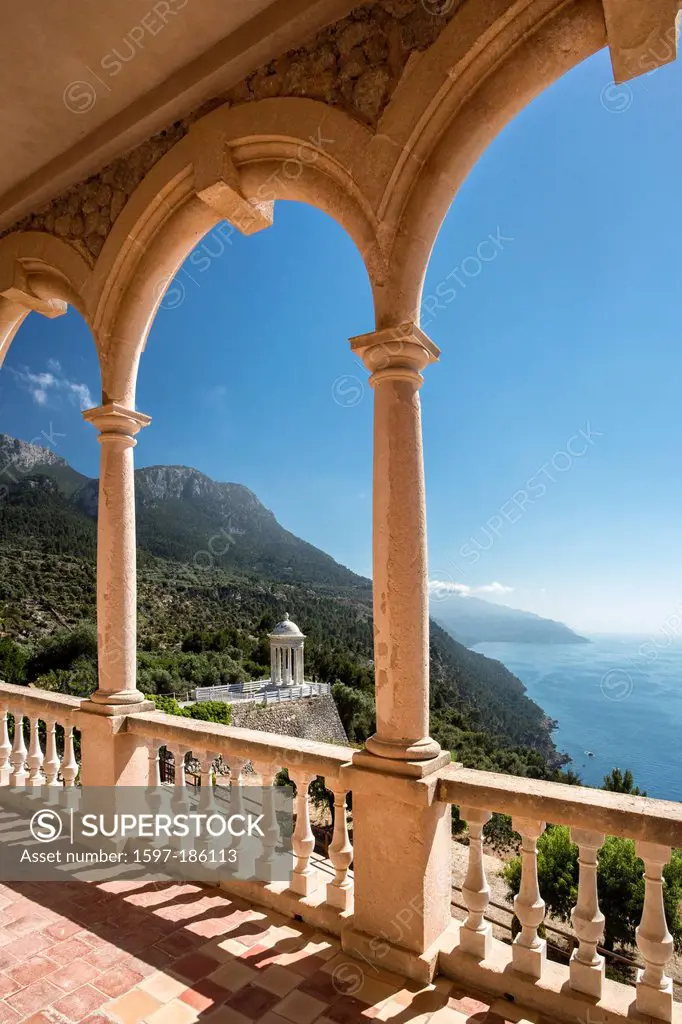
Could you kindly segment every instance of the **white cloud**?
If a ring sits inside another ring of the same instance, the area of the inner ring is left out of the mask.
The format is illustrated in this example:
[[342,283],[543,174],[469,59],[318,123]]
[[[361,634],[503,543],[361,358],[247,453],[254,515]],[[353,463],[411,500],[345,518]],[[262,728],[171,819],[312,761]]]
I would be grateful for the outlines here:
[[484,595],[502,596],[513,592],[514,588],[495,581],[490,583],[477,586],[470,586],[465,584],[452,581],[440,580],[430,580],[428,586],[430,592],[440,597],[450,593],[465,597],[486,594]]
[[9,368],[21,388],[27,390],[36,404],[42,406],[48,405],[50,398],[65,397],[73,405],[79,407],[81,411],[94,406],[95,402],[86,384],[69,380],[63,373],[60,363],[56,360],[50,359],[48,363],[49,372],[33,372],[26,367],[19,370]]
[[509,586],[504,585],[494,580],[492,583],[478,587],[476,591],[480,593],[486,593],[498,595],[502,595],[513,592],[514,588]]

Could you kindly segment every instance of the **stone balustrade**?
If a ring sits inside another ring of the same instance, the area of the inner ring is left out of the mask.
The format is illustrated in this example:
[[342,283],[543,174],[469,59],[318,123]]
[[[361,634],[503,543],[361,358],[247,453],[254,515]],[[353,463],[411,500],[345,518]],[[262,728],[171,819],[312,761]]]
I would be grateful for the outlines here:
[[[56,785],[73,786],[79,771],[74,748],[74,732],[77,725],[77,714],[81,704],[81,699],[26,687],[0,683],[0,785],[23,786]],[[40,722],[45,726],[44,750],[40,732]],[[58,744],[57,737],[58,728],[60,733]]]
[[[147,751],[142,774],[131,783],[154,787],[160,784],[159,753],[161,746],[172,751],[176,767],[171,806],[175,813],[187,812],[189,804],[184,765],[189,756],[200,765],[203,786],[200,801],[212,800],[216,757],[229,767],[233,801],[239,801],[239,788],[259,777],[264,787],[271,787],[279,770],[285,767],[296,788],[295,806],[296,822],[293,838],[294,867],[288,885],[280,882],[225,881],[224,885],[259,903],[299,914],[301,897],[305,898],[304,918],[339,934],[342,920],[350,914],[353,904],[353,883],[350,868],[353,857],[347,822],[347,787],[343,780],[343,768],[350,762],[353,752],[350,748],[170,716],[159,712],[126,715],[123,731],[127,740],[142,741]],[[73,785],[80,771],[74,752],[74,729],[78,729],[85,740],[100,718],[81,710],[82,700],[28,687],[0,683],[0,785]],[[334,796],[334,830],[326,864],[314,857],[309,786],[320,775]],[[266,833],[275,842],[277,834],[274,801],[268,804],[266,795]],[[266,879],[273,852],[266,841],[259,874]],[[62,754],[58,755],[56,737],[57,725],[64,730],[59,744]],[[30,722],[28,728],[16,728],[16,722]],[[44,740],[41,735],[40,722],[45,722]]]
[[[663,872],[674,847],[682,847],[682,804],[466,769],[454,764],[439,769],[433,777],[436,805],[457,805],[469,831],[469,861],[461,892],[468,912],[465,922],[452,921],[439,940],[432,969],[486,992],[500,993],[557,1020],[608,1023],[626,1018],[682,1022],[666,969],[674,948],[664,915]],[[174,786],[168,796],[172,809],[181,814],[190,805],[184,767],[189,756],[201,774],[200,805],[208,811],[217,797],[214,781],[230,787],[232,801],[240,803],[242,787],[257,780],[269,788],[283,767],[296,787],[293,842],[294,864],[288,881],[274,881],[267,868],[273,863],[277,832],[274,801],[264,803],[266,837],[259,863],[261,882],[225,878],[221,885],[253,902],[296,917],[341,937],[344,947],[358,923],[354,905],[353,852],[347,824],[347,797],[356,780],[355,752],[349,748],[143,711],[123,714],[108,743],[122,745],[135,759],[136,773],[126,784],[158,787],[161,747],[171,750],[176,766]],[[89,784],[87,739],[104,735],[96,731],[100,716],[87,712],[87,702],[50,692],[0,683],[0,785],[20,786]],[[644,905],[636,942],[644,967],[637,975],[636,989],[606,979],[602,945],[605,920],[599,906],[597,879],[599,851],[607,834],[631,838],[644,865]],[[548,960],[542,930],[546,908],[539,888],[537,843],[548,822],[569,826],[579,852],[579,887],[571,919],[577,942],[568,967]],[[522,877],[514,907],[521,929],[510,947],[495,938],[487,914],[490,895],[483,855],[483,828],[493,812],[509,814],[521,838]],[[327,862],[314,856],[309,785],[319,775],[334,798],[334,829]],[[83,764],[79,766],[74,753],[74,731],[80,733]],[[404,800],[419,799],[415,783],[406,784]],[[438,884],[449,892],[449,862]],[[360,820],[356,824],[358,841],[367,845]],[[230,770],[216,778],[217,759]],[[378,802],[384,782],[375,774]],[[598,1007],[599,1017],[590,1018],[591,1007]]]
[[[457,806],[470,831],[469,867],[462,891],[468,915],[439,961],[442,971],[455,977],[475,976],[482,988],[498,990],[560,1019],[591,1020],[586,1014],[590,1005],[599,1005],[599,1022],[635,1014],[671,1022],[674,1010],[672,980],[664,973],[673,953],[673,943],[665,919],[662,872],[671,857],[672,847],[682,847],[682,804],[467,769],[452,764],[439,773],[438,799]],[[605,979],[605,960],[597,950],[603,938],[605,920],[599,906],[597,886],[598,852],[607,834],[633,839],[644,866],[645,894],[641,923],[637,929],[637,946],[645,966],[637,975],[635,1003],[632,1007],[631,988]],[[547,961],[545,940],[539,934],[546,912],[538,884],[537,842],[548,822],[568,826],[579,851],[579,882],[577,902],[570,918],[578,941],[568,968]],[[485,919],[490,894],[481,853],[481,831],[493,811],[511,815],[513,827],[521,835],[521,885],[513,907],[522,928],[510,947],[492,938],[491,924]]]
[[[244,770],[249,763],[265,787],[272,786],[279,770],[285,767],[296,788],[295,808],[296,822],[293,838],[294,866],[289,884],[260,882],[226,881],[225,886],[261,903],[286,911],[289,905],[312,922],[340,933],[340,917],[350,914],[353,903],[353,886],[350,868],[353,856],[347,825],[346,803],[348,787],[343,783],[344,767],[350,763],[353,752],[350,748],[170,716],[156,712],[128,715],[126,728],[130,734],[143,738],[150,752],[150,785],[157,780],[159,747],[164,746],[172,750],[177,767],[175,782],[178,801],[183,802],[184,764],[188,754],[200,762],[202,775],[210,777],[214,757],[218,754],[230,770],[230,785],[237,788],[248,782]],[[334,794],[334,832],[328,854],[334,873],[325,879],[323,869],[313,860],[314,838],[311,827],[309,786],[317,776],[322,776],[328,789]],[[301,912],[300,897],[305,897],[306,905]],[[271,822],[271,832],[276,836],[276,826]],[[269,857],[266,842],[265,861]]]

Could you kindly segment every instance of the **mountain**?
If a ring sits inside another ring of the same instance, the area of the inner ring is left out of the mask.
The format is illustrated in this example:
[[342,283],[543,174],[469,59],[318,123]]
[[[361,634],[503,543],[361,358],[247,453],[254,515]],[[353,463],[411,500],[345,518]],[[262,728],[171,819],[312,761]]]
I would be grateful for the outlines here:
[[19,482],[27,475],[45,473],[57,482],[64,493],[74,493],[88,478],[72,469],[68,463],[49,449],[31,442],[25,442],[0,432],[0,495],[5,493],[4,488],[11,484]]
[[587,643],[587,639],[577,634],[564,624],[527,612],[492,603],[475,597],[454,594],[431,600],[431,614],[454,639],[469,647],[486,642],[509,642],[543,644]]
[[[147,693],[178,693],[195,686],[262,677],[269,666],[268,630],[288,611],[306,633],[306,673],[309,678],[334,681],[334,695],[349,738],[359,744],[374,728],[374,682],[371,583],[283,528],[250,490],[236,483],[217,483],[195,469],[180,466],[157,466],[136,471],[138,558],[138,685]],[[96,683],[96,647],[90,625],[95,619],[97,481],[76,473],[64,460],[43,449],[0,435],[0,466],[5,466],[0,494],[0,676],[66,692],[89,693]],[[467,650],[435,622],[431,623],[431,733],[468,765],[554,779],[563,759],[552,742],[553,724],[527,695],[523,683],[500,663]]]
[[[248,488],[236,483],[218,483],[196,470],[182,466],[155,466],[137,470],[135,474],[138,545],[155,556],[205,567],[234,568],[279,580],[299,580],[308,582],[367,587],[370,582],[337,563],[333,558],[284,529]],[[97,513],[97,481],[91,479],[75,495],[75,504],[87,515],[94,518]]]

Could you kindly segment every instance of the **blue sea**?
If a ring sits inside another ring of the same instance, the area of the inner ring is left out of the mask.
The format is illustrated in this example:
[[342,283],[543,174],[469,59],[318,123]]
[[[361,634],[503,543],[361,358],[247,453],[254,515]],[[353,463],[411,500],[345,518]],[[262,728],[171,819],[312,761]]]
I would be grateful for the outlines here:
[[501,662],[524,682],[529,696],[559,725],[553,736],[558,749],[572,756],[572,766],[588,785],[601,785],[604,776],[615,767],[632,770],[636,784],[653,797],[682,801],[682,640],[659,633],[656,637],[593,636],[587,644],[549,645],[484,643],[473,649]]

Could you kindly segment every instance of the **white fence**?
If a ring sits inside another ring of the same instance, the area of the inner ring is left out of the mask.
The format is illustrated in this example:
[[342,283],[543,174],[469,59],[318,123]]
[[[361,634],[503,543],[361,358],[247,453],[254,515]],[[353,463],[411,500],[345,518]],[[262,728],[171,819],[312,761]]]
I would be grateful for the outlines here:
[[268,682],[256,681],[247,683],[201,688],[196,688],[196,702],[221,701],[232,703],[247,701],[260,701],[268,704],[296,700],[308,697],[327,695],[331,692],[331,685],[327,683],[307,683],[297,686],[274,686]]

